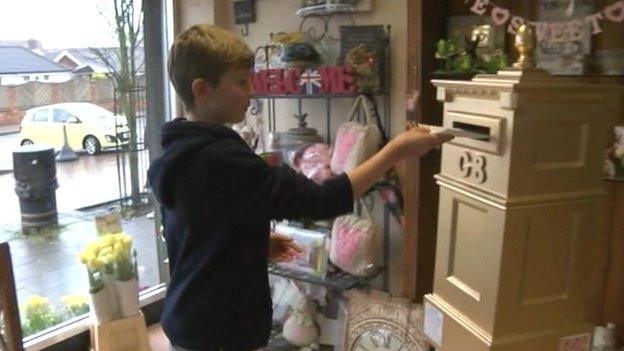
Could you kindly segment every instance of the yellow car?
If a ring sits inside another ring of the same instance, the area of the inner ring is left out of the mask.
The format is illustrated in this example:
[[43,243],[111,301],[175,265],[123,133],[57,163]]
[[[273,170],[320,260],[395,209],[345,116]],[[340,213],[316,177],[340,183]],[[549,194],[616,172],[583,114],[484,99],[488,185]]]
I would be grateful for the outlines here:
[[97,105],[84,102],[72,102],[41,106],[27,110],[21,124],[20,133],[20,145],[39,144],[45,144],[53,146],[57,152],[64,145],[63,126],[65,126],[69,145],[74,151],[83,150],[90,155],[94,155],[105,149],[129,145],[129,130],[126,118],[115,114]]

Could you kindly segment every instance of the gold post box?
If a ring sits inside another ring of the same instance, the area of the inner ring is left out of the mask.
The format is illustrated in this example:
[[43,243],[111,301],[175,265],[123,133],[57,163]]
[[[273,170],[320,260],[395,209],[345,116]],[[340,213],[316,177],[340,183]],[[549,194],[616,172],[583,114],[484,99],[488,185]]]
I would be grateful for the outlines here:
[[496,75],[480,75],[469,81],[435,81],[438,100],[444,103],[444,127],[461,129],[486,135],[483,139],[457,138],[443,146],[441,172],[436,178],[440,188],[434,293],[425,296],[425,334],[439,351],[565,351],[588,350],[597,306],[605,252],[605,234],[601,227],[604,193],[601,174],[608,131],[620,112],[620,91],[613,87],[576,83],[570,78],[558,78],[538,69],[521,68],[502,71]]

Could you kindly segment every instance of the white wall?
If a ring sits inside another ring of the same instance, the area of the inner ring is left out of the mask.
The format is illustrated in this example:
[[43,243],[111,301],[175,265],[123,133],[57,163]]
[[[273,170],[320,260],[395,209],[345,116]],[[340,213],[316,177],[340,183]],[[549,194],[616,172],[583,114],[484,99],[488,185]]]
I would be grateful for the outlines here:
[[[72,78],[72,74],[67,72],[61,73],[56,73],[18,74],[12,74],[0,75],[0,84],[4,86],[13,85],[18,85],[23,84],[28,82],[37,81],[44,83],[61,83],[69,80]],[[28,76],[28,79],[24,78]]]

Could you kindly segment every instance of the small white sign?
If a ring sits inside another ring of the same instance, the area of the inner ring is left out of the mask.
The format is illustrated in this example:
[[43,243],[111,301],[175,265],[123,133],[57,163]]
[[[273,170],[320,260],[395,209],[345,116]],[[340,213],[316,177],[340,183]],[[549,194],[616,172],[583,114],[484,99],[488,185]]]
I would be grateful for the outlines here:
[[427,301],[425,301],[424,306],[424,323],[423,330],[425,335],[434,343],[436,347],[442,347],[442,342],[443,328],[444,316],[442,312],[432,305]]
[[590,333],[581,334],[565,337],[560,339],[559,346],[559,351],[589,351],[591,337]]

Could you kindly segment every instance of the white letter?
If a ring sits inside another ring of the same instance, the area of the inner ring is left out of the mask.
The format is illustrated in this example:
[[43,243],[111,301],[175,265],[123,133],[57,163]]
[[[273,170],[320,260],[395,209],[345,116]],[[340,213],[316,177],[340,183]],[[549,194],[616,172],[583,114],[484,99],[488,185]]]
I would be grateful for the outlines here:
[[551,35],[549,34],[548,29],[548,23],[546,22],[534,22],[536,23],[531,23],[535,26],[536,30],[536,38],[538,42],[540,42],[545,41],[550,42]]
[[472,12],[479,15],[483,15],[485,13],[487,5],[489,5],[489,0],[476,0],[472,8],[471,9]]
[[493,21],[495,25],[501,25],[505,23],[509,20],[510,16],[510,11],[507,9],[501,8],[497,6],[492,9],[491,16]]
[[566,41],[565,38],[565,27],[564,23],[560,22],[551,22],[553,23],[549,23],[550,37],[550,42],[553,43],[561,43]]
[[592,26],[592,34],[597,34],[602,33],[602,30],[600,26],[599,20],[604,18],[602,14],[600,13],[596,13],[586,17],[585,22]]
[[584,23],[580,20],[573,20],[571,21],[566,23],[566,31],[565,40],[568,41],[580,41],[583,33]]
[[[624,21],[624,0],[623,0],[606,7],[604,13],[606,18],[611,21],[614,22],[618,23]],[[619,11],[619,14],[616,14],[617,11]]]
[[517,33],[517,29],[523,24],[525,23],[525,19],[522,18],[517,16],[514,16],[511,21],[510,25],[508,27],[508,31],[509,33],[514,35]]

